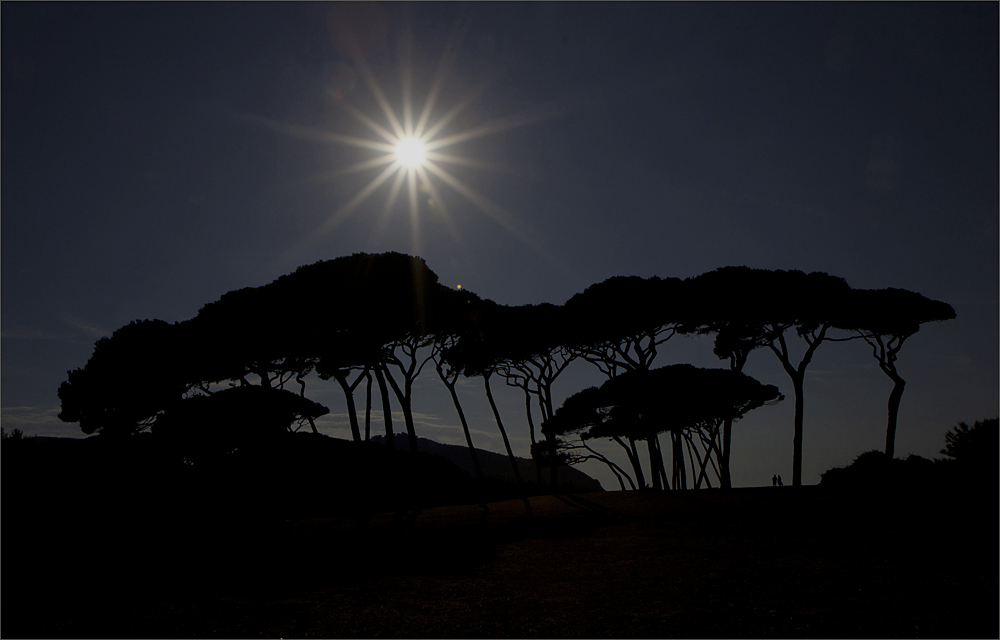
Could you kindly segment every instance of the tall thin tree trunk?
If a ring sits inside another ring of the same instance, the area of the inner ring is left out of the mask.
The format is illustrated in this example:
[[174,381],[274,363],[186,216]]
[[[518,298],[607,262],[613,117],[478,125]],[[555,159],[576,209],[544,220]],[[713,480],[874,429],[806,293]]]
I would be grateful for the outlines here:
[[[551,464],[550,468],[551,480],[551,488],[553,493],[558,493],[558,456],[557,442],[555,434],[550,434],[545,437],[549,446]],[[539,383],[539,397],[545,400],[542,406],[542,418],[543,422],[551,418],[553,411],[551,399],[551,386],[547,384],[543,386]]]
[[804,376],[806,369],[819,345],[824,341],[829,325],[824,324],[819,331],[810,336],[803,334],[808,346],[797,368],[792,366],[783,333],[779,332],[776,337],[779,346],[775,346],[774,341],[769,344],[769,348],[775,353],[786,372],[792,380],[795,397],[795,405],[793,447],[793,459],[792,486],[801,486],[802,474],[802,443],[804,406]]
[[[523,389],[525,396],[525,404],[526,412],[529,428],[529,432],[530,440],[532,445],[536,445],[535,433],[531,408],[531,397],[526,385]],[[536,484],[540,487],[543,482],[541,465],[539,465],[537,460],[533,458],[536,474]]]
[[518,487],[523,488],[523,485],[517,462],[512,450],[498,410],[493,397],[489,381],[490,375],[484,373],[484,383],[487,397],[495,417],[496,422],[502,436],[508,456],[510,462],[513,470]]
[[904,380],[897,375],[890,375],[891,378],[895,384],[890,394],[888,404],[888,420],[886,436],[885,456],[890,460],[894,457],[894,443],[897,426],[897,418],[902,395],[906,384]]
[[386,431],[386,445],[391,451],[395,449],[393,428],[392,424],[391,411],[388,389],[381,369],[381,365],[374,366],[374,374],[379,386],[382,402]]
[[653,485],[653,489],[658,491],[663,489],[660,474],[658,473],[655,446],[653,440],[654,436],[650,436],[646,438],[650,466]]
[[659,438],[659,434],[657,434],[654,439],[658,464],[656,469],[652,472],[660,474],[663,487],[664,490],[670,490],[671,486],[668,480],[667,474],[665,469],[665,465],[662,453],[662,449],[661,442]]
[[365,374],[367,382],[366,385],[366,400],[365,423],[365,442],[371,441],[370,440],[371,408],[372,408],[372,376],[371,371],[367,371]]
[[730,472],[730,456],[732,425],[732,418],[727,418],[724,423],[723,430],[723,443],[721,459],[721,477],[720,481],[723,489],[731,489],[732,487]]
[[802,447],[803,425],[804,399],[804,375],[800,373],[793,378],[793,385],[795,397],[794,429],[793,442],[793,461],[792,484],[796,487],[801,486],[802,478]]
[[672,442],[672,448],[674,455],[675,463],[676,461],[674,487],[684,490],[688,489],[686,467],[684,459],[683,443],[682,438],[678,433],[671,432]]
[[646,487],[643,471],[641,467],[641,460],[637,451],[636,443],[635,439],[630,437],[629,440],[629,444],[631,452],[630,460],[632,461],[633,467],[637,477],[637,481],[642,488]]
[[636,481],[639,489],[645,489],[645,481],[640,462],[636,451],[634,439],[630,439],[630,445],[626,445],[624,441],[619,436],[613,436],[613,440],[619,444],[624,450],[636,476]]
[[353,440],[356,442],[361,442],[361,437],[354,398],[353,389],[349,383],[345,374],[340,371],[334,373],[334,377],[343,389],[345,395]]
[[558,492],[558,459],[557,457],[558,453],[556,436],[553,434],[548,434],[546,438],[549,449],[550,459],[551,462],[550,467],[551,489],[553,493]]
[[404,422],[407,432],[409,449],[411,453],[417,453],[417,439],[415,431],[415,427],[412,415],[412,404],[411,383],[408,377],[404,379],[404,383],[405,389],[401,389],[395,380],[391,372],[385,364],[380,365],[384,369],[383,374],[391,387],[400,404],[404,418]]
[[472,442],[471,435],[464,412],[461,406],[456,390],[454,382],[446,379],[443,373],[439,370],[442,379],[450,393],[455,407],[461,422],[471,457],[476,477],[482,479],[482,473],[477,454]]
[[410,452],[417,453],[418,449],[417,437],[415,431],[415,426],[412,413],[412,400],[411,395],[407,393],[402,403],[404,416],[404,423],[407,430]]

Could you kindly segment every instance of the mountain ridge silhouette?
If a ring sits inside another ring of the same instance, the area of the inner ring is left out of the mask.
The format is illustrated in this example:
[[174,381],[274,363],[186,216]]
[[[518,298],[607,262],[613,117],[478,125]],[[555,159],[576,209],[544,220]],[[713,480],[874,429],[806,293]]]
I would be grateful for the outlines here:
[[[472,460],[467,446],[446,444],[424,438],[418,438],[418,451],[440,455],[470,474],[475,474]],[[515,482],[513,471],[508,457],[504,454],[476,448],[476,452],[484,477],[511,483]],[[561,466],[558,471],[559,490],[567,492],[585,493],[605,490],[598,480],[571,466]],[[532,460],[515,456],[520,474],[525,483],[533,485],[537,483],[536,463]],[[395,434],[394,444],[397,450],[410,451],[406,433]],[[372,441],[384,446],[385,435],[372,436]],[[549,475],[543,468],[542,475],[544,485],[548,487]]]

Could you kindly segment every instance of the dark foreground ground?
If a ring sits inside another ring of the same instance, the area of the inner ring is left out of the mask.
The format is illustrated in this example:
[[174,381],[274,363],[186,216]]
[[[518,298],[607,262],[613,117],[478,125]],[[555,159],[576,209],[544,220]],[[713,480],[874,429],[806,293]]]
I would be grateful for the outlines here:
[[995,495],[838,495],[816,487],[658,493],[608,493],[532,498],[530,518],[523,501],[445,507],[372,516],[271,521],[115,521],[115,527],[85,531],[49,517],[49,535],[3,515],[2,633],[4,637],[936,637],[998,637],[998,507]]

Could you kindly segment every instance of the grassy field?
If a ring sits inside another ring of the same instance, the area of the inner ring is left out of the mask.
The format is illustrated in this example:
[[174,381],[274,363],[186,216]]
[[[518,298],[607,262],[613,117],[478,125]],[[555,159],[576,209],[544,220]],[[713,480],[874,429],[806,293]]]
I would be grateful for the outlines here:
[[4,637],[969,637],[998,637],[998,506],[995,497],[880,494],[835,494],[816,487],[729,490],[532,497],[530,506],[521,500],[384,514],[366,518],[342,517],[269,522],[248,517],[238,522],[116,521],[116,525],[60,544],[59,526],[47,535],[4,517],[2,632]]

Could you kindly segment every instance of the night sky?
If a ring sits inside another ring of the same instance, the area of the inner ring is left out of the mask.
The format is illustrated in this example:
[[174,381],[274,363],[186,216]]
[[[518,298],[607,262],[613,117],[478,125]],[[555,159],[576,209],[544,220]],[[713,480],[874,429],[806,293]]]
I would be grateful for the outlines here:
[[[998,115],[998,5],[994,3],[686,3],[310,4],[284,3],[2,3],[2,254],[2,423],[32,434],[82,437],[77,425],[59,422],[57,390],[68,370],[85,365],[95,340],[136,319],[185,320],[229,290],[265,284],[300,265],[360,252],[397,251],[421,256],[449,287],[459,285],[502,304],[562,303],[589,285],[617,275],[690,277],[726,265],[828,272],[859,288],[903,287],[954,305],[958,319],[926,326],[903,347],[898,367],[905,381],[896,454],[938,457],[947,428],[998,414]],[[821,472],[883,445],[890,383],[862,342],[821,345],[806,375],[803,483],[816,483]],[[386,166],[357,167],[380,155],[344,139],[383,140],[364,120],[392,130],[373,85],[401,121],[408,95],[416,122],[432,87],[439,87],[425,126],[445,120],[436,139],[451,140],[428,186],[417,189],[414,216],[406,183],[389,209],[392,175],[354,208],[344,209]],[[766,485],[775,472],[791,479],[793,399],[790,380],[769,350],[753,352],[744,372],[783,390],[787,401],[755,411],[734,427],[733,485]],[[432,370],[425,370],[414,391],[418,436],[457,444],[465,441],[446,391]],[[503,451],[478,377],[460,387],[477,447]],[[657,363],[728,367],[712,354],[711,340],[676,337],[661,349]],[[330,435],[350,437],[340,388],[315,379],[306,394],[332,409],[319,428]],[[522,394],[494,385],[516,454],[529,456]],[[580,361],[555,383],[556,401],[603,380],[595,367]],[[610,489],[618,485],[598,462],[582,466]],[[351,33],[363,57],[352,57],[344,33]]]

